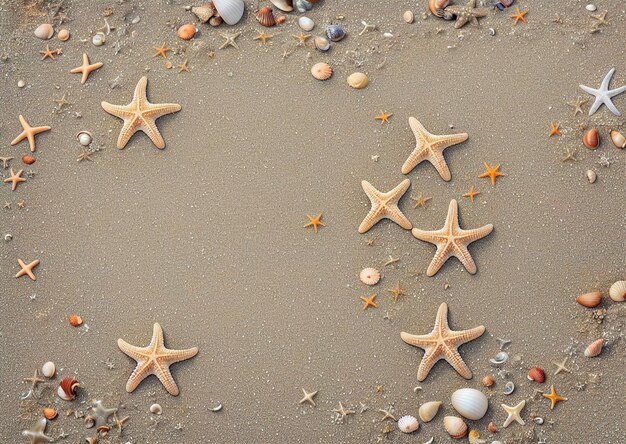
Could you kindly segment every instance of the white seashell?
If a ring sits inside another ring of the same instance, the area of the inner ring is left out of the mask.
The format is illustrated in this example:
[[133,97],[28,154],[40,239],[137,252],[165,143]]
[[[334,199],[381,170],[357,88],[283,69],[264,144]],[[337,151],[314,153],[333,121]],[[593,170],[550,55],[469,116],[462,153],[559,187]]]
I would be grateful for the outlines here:
[[596,5],[592,4],[587,4],[585,8],[587,11],[592,12],[596,11],[597,9]]
[[54,29],[52,25],[47,23],[45,23],[40,25],[35,29],[34,33],[36,37],[43,40],[47,40],[51,38],[54,34]]
[[77,139],[82,146],[89,146],[93,140],[93,137],[91,133],[87,131],[81,131],[76,135]]
[[626,301],[626,281],[617,281],[610,287],[609,294],[612,300],[618,302],[622,302]]
[[604,339],[601,338],[597,340],[588,345],[584,352],[584,356],[590,358],[592,358],[598,356],[601,352],[604,345]]
[[25,81],[20,79],[17,84],[18,88],[22,88],[26,85]]
[[279,9],[285,12],[289,12],[293,11],[293,4],[292,0],[270,0],[271,3]]
[[611,130],[610,133],[610,137],[614,145],[618,148],[622,149],[626,148],[626,137],[618,131],[616,130]]
[[589,183],[592,184],[597,180],[597,174],[592,170],[587,170],[586,173],[587,178]]
[[301,29],[305,31],[310,31],[314,28],[315,24],[313,20],[308,17],[304,16],[303,16],[298,19],[298,24]]
[[316,48],[321,51],[325,51],[329,50],[331,46],[330,41],[326,38],[322,36],[319,36],[315,37],[314,42]]
[[467,425],[461,418],[453,416],[445,416],[444,419],[444,428],[452,438],[456,439],[460,439],[466,436],[468,428]]
[[508,381],[505,385],[503,392],[505,395],[509,395],[513,393],[515,389],[515,386],[513,382],[512,381]]
[[479,420],[486,414],[488,407],[488,401],[486,396],[478,390],[470,388],[464,388],[457,390],[453,393],[451,398],[452,404],[456,411],[467,419],[474,420]]
[[361,89],[365,88],[368,84],[369,80],[366,74],[360,72],[356,72],[351,74],[347,78],[347,83],[353,88],[357,89]]
[[244,4],[243,0],[213,0],[214,5],[221,18],[229,25],[234,25],[238,23],[242,17],[244,12]]
[[55,365],[53,362],[49,361],[45,363],[44,363],[42,367],[42,373],[44,377],[49,378],[53,378],[55,374]]
[[306,0],[295,0],[296,8],[299,12],[305,12],[310,10],[313,8],[313,4],[310,2]]
[[398,429],[404,433],[411,433],[415,431],[419,428],[419,424],[418,420],[414,417],[409,415],[405,415],[398,419],[397,423]]
[[369,267],[363,269],[360,273],[359,277],[362,282],[367,285],[371,286],[375,285],[379,282],[380,278],[380,272],[374,268]]
[[98,46],[103,46],[106,41],[105,33],[99,32],[92,37],[92,41],[93,45]]
[[413,23],[414,21],[414,14],[412,11],[408,10],[404,12],[403,17],[404,21],[409,24]]
[[57,393],[60,398],[66,401],[72,401],[73,399],[72,397],[65,392],[61,386],[60,385],[57,389]]
[[498,353],[494,356],[495,357],[490,359],[490,362],[494,365],[498,366],[503,364],[507,361],[509,357],[507,352],[502,351]]
[[154,414],[161,415],[162,413],[162,408],[159,403],[155,403],[150,406],[150,412]]
[[442,403],[441,401],[431,401],[425,403],[421,405],[418,411],[419,416],[423,422],[429,422],[435,417],[439,410]]

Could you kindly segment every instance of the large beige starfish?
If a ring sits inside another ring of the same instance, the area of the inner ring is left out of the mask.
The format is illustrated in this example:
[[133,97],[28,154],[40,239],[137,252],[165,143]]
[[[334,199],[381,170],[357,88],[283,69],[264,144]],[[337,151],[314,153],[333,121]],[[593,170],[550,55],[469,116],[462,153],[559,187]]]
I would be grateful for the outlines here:
[[36,127],[31,127],[22,115],[19,115],[19,120],[24,130],[11,142],[11,145],[15,145],[24,139],[28,140],[31,152],[35,152],[36,149],[35,136],[40,133],[48,131],[52,128],[48,126]]
[[169,370],[169,366],[177,362],[189,359],[195,356],[198,351],[198,347],[182,350],[173,350],[167,349],[164,345],[163,330],[159,324],[155,323],[153,329],[153,335],[150,344],[146,347],[137,347],[129,344],[122,339],[118,339],[118,346],[122,352],[137,361],[137,365],[130,377],[127,383],[126,388],[127,392],[133,392],[143,379],[150,375],[156,375],[170,394],[176,396],[180,393],[175,381]]
[[439,307],[434,326],[432,332],[426,335],[415,335],[404,332],[401,332],[401,339],[408,344],[421,348],[425,351],[418,369],[417,378],[420,381],[425,380],[433,366],[441,359],[445,359],[464,379],[472,379],[472,373],[461,357],[458,351],[458,347],[463,344],[471,341],[481,336],[486,329],[483,325],[468,330],[454,331],[449,328],[447,317],[448,313],[448,308],[446,303],[442,303]]
[[412,231],[413,236],[419,239],[433,244],[437,246],[437,250],[427,270],[427,276],[434,276],[447,260],[452,256],[457,257],[461,262],[469,273],[475,274],[477,270],[475,263],[468,249],[469,244],[486,236],[492,232],[493,228],[493,224],[488,224],[480,228],[468,230],[461,229],[459,225],[458,214],[458,204],[456,200],[452,199],[450,203],[444,227],[439,230],[430,231],[426,231],[415,228]]
[[113,105],[107,102],[101,102],[103,109],[108,113],[124,120],[124,124],[120,132],[117,143],[118,149],[123,149],[135,132],[142,131],[147,134],[157,148],[161,149],[165,148],[165,142],[158,129],[156,122],[157,119],[165,115],[176,112],[181,111],[181,105],[172,103],[158,104],[153,104],[148,101],[147,96],[147,77],[143,76],[139,81],[135,89],[133,99],[130,104],[124,106],[120,105]]
[[468,133],[463,133],[448,135],[434,135],[427,131],[423,125],[415,117],[409,117],[409,123],[416,139],[416,145],[413,151],[404,163],[401,169],[403,174],[407,174],[415,168],[420,163],[425,160],[429,161],[436,168],[443,180],[447,181],[451,181],[451,174],[443,155],[443,151],[450,146],[460,143],[468,139]]
[[403,228],[408,230],[412,228],[412,224],[401,211],[398,206],[398,202],[410,186],[410,180],[406,179],[390,191],[383,193],[378,190],[371,184],[363,179],[362,184],[363,189],[371,201],[371,209],[358,228],[359,233],[365,233],[377,223],[384,218],[390,219],[395,222]]

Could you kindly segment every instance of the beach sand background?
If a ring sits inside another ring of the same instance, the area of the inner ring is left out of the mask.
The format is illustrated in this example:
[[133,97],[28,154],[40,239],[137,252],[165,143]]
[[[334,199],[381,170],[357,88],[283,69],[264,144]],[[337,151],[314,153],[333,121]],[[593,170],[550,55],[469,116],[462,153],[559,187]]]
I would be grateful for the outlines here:
[[[65,52],[54,61],[41,61],[38,52],[47,44],[33,37],[33,29],[47,17],[29,16],[22,3],[1,2],[2,107],[0,156],[16,156],[11,165],[21,168],[20,156],[28,151],[27,143],[8,145],[21,130],[17,116],[22,113],[32,125],[50,125],[52,130],[37,137],[35,175],[12,192],[6,184],[0,191],[13,208],[1,212],[1,231],[14,237],[1,248],[2,299],[0,349],[0,442],[23,442],[19,432],[32,426],[44,405],[52,404],[62,412],[48,427],[49,434],[71,433],[64,442],[77,443],[92,434],[65,409],[85,411],[94,398],[130,417],[122,438],[113,430],[103,443],[377,442],[378,438],[401,443],[450,440],[442,426],[454,389],[474,386],[490,396],[490,409],[483,420],[469,423],[486,438],[510,442],[531,430],[551,443],[617,443],[626,440],[623,412],[626,395],[623,373],[625,306],[605,301],[607,316],[600,325],[573,298],[583,292],[607,288],[626,273],[624,246],[626,153],[612,146],[607,131],[626,126],[604,107],[593,116],[574,115],[567,102],[586,95],[577,85],[597,87],[610,68],[616,67],[612,87],[626,84],[624,5],[615,0],[597,3],[611,24],[593,35],[585,2],[572,0],[517,2],[527,13],[527,23],[512,27],[511,10],[490,13],[479,25],[455,30],[452,23],[422,16],[426,1],[320,2],[308,15],[318,23],[313,35],[341,15],[349,36],[326,53],[295,47],[296,14],[289,14],[287,23],[269,31],[276,36],[265,46],[252,39],[260,28],[250,12],[234,30],[242,32],[238,49],[217,50],[228,27],[216,29],[203,25],[184,55],[168,53],[175,66],[188,58],[191,72],[180,74],[152,56],[153,47],[165,42],[174,49],[183,45],[172,26],[195,21],[182,1],[64,2],[72,37],[67,43],[47,42]],[[440,229],[451,198],[459,200],[462,227],[473,228],[492,222],[495,232],[469,247],[480,271],[472,277],[452,258],[434,278],[424,276],[435,249],[387,220],[362,236],[356,229],[370,207],[359,181],[365,179],[384,192],[405,179],[399,169],[416,143],[407,122],[414,115],[433,133],[469,132],[469,141],[445,150],[453,181],[445,183],[430,164],[423,163],[407,176],[413,184],[399,205],[416,227]],[[467,382],[441,361],[422,384],[415,379],[422,351],[400,341],[400,332],[429,333],[440,303],[449,304],[451,326],[459,330],[485,324],[486,334],[460,349],[475,378]],[[182,394],[171,398],[155,377],[144,381],[132,395],[125,392],[125,383],[135,364],[116,347],[118,337],[141,347],[149,342],[154,321],[162,325],[169,348],[199,347],[196,358],[171,367]],[[143,133],[136,135],[122,152],[114,146],[122,121],[103,112],[100,101],[126,105],[140,76],[148,75],[150,101],[181,103],[182,111],[157,121],[168,147],[158,151]],[[444,410],[415,434],[384,433],[378,410],[392,406],[397,415],[416,414],[420,403],[444,400]],[[517,388],[510,397],[501,393],[505,380],[497,376],[493,391],[481,387],[480,378],[495,371],[488,361],[499,349],[496,337],[510,339],[508,371]],[[49,359],[57,364],[58,377],[43,387],[37,406],[18,400],[29,386],[21,381]],[[499,403],[515,404],[525,398],[527,426],[514,425],[491,438],[485,428],[491,420],[500,427],[506,416]],[[63,376],[76,376],[83,387],[71,405],[55,397],[57,382]],[[83,86],[69,70],[80,64],[83,51],[104,64]],[[116,28],[101,48],[90,44],[106,7],[114,8],[109,23]],[[76,162],[81,150],[74,136],[82,129],[94,133],[94,162]],[[603,142],[596,152],[585,149],[577,123],[600,127]],[[15,278],[17,259],[40,260],[36,282]],[[551,383],[568,399],[550,412],[547,399],[532,399],[535,388],[548,392]],[[380,268],[384,277],[375,288],[365,288],[357,274],[366,265]],[[308,70],[316,61],[328,61],[336,71],[328,82],[314,81]],[[504,174],[495,187],[476,177],[484,171],[483,163],[500,164]],[[344,78],[357,69],[369,74],[371,84],[364,90],[349,89]],[[596,360],[581,356],[586,345],[604,334],[609,345]],[[549,379],[542,386],[525,379],[528,367],[545,367]],[[340,403],[357,411],[343,424],[335,423],[332,411]],[[299,404],[301,389],[318,390],[317,407]],[[302,225],[320,212],[326,225],[316,234]],[[376,292],[379,308],[364,311],[359,297]],[[52,100],[66,93],[72,105],[56,115]],[[394,304],[387,290],[399,281],[407,294]],[[555,365],[568,355],[572,373],[553,376]],[[66,319],[71,312],[80,314],[89,328],[71,328]],[[413,208],[409,195],[433,196],[425,208]],[[548,138],[549,122],[560,122],[563,137]],[[378,25],[378,31],[359,36],[361,20]],[[388,126],[372,119],[382,110],[394,113]],[[461,196],[473,185],[481,192],[473,204]],[[577,162],[561,162],[566,148],[577,149]],[[416,22],[408,26],[401,18],[407,8],[416,12]],[[157,418],[147,410],[156,401],[165,411]],[[532,412],[546,419],[541,427],[528,420]],[[589,185],[585,170],[596,170],[598,181]],[[608,168],[597,164],[603,154],[613,160]],[[625,93],[613,101],[625,113]],[[207,410],[221,402],[225,408],[217,414]],[[248,11],[255,11],[258,3],[246,1]],[[390,255],[401,261],[384,267]],[[558,13],[564,23],[551,22]]]

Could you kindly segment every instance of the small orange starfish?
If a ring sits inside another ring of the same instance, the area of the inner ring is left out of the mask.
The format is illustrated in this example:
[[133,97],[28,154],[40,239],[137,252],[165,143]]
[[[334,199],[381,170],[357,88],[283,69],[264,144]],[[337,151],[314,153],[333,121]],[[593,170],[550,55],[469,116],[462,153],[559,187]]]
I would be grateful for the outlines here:
[[156,52],[155,53],[153,57],[157,57],[161,56],[162,58],[166,58],[167,56],[167,52],[172,50],[171,49],[166,47],[166,43],[165,42],[159,47],[153,47]]
[[378,305],[374,301],[377,296],[378,295],[374,294],[373,295],[368,298],[369,297],[361,296],[360,299],[364,302],[363,309],[363,310],[367,310],[370,306],[378,309]]
[[555,390],[554,385],[552,385],[551,388],[551,393],[549,394],[545,394],[544,392],[543,396],[551,401],[551,410],[554,409],[555,405],[560,401],[566,401],[568,398],[563,397],[558,395]]
[[38,52],[42,55],[42,59],[40,60],[44,60],[47,58],[51,58],[49,59],[55,60],[55,55],[59,53],[58,52],[57,50],[51,50],[49,47],[49,45],[46,45],[46,49],[42,51]]
[[325,227],[325,226],[326,225],[321,222],[322,214],[320,213],[317,217],[313,217],[307,214],[309,221],[304,227],[305,228],[312,226],[316,234],[318,230],[318,226]]
[[252,39],[255,40],[259,40],[262,44],[266,44],[268,40],[269,40],[274,37],[273,36],[261,31],[257,31],[258,35]]
[[398,301],[396,300],[401,296],[406,295],[401,287],[400,281],[398,281],[395,287],[392,288],[387,290],[391,294],[393,299],[394,299],[394,303]]
[[470,190],[467,193],[463,194],[463,197],[465,197],[469,198],[472,203],[474,202],[474,197],[482,193],[475,191],[474,186],[471,186]]
[[549,137],[551,137],[555,135],[561,136],[561,133],[559,128],[559,124],[555,122],[551,122],[550,127]]
[[528,10],[523,12],[518,8],[520,7],[516,7],[516,11],[514,15],[510,16],[515,20],[514,22],[514,26],[516,26],[520,21],[524,23],[526,23],[525,16],[529,11]]
[[380,112],[382,113],[378,116],[374,117],[375,120],[377,120],[381,121],[381,124],[385,123],[390,123],[389,119],[393,114],[394,113],[387,114],[383,111]]
[[11,183],[11,190],[14,191],[19,183],[27,181],[26,180],[26,179],[22,177],[23,171],[24,170],[19,170],[16,174],[13,169],[12,167],[10,170],[10,177],[7,178],[2,182],[7,183]]
[[183,63],[178,65],[177,64],[178,71],[179,73],[186,72],[190,72],[190,70],[188,64],[188,59],[185,59]]
[[485,167],[487,171],[479,176],[477,177],[481,178],[485,178],[489,177],[491,180],[492,186],[495,186],[496,180],[496,178],[501,176],[505,176],[505,174],[499,171],[500,165],[495,166],[497,167],[492,168],[486,163],[484,163]]
[[300,33],[299,35],[295,35],[291,36],[296,40],[298,41],[297,47],[298,46],[305,46],[306,41],[311,37],[311,35],[307,35],[301,32]]

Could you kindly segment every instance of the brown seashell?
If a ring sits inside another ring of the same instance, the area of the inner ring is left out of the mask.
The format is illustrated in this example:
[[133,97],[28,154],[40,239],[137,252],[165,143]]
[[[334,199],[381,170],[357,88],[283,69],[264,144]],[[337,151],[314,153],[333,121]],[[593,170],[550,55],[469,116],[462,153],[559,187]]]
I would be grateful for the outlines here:
[[70,32],[66,29],[61,29],[58,34],[57,36],[58,40],[62,41],[63,42],[67,41],[70,37]]
[[596,149],[599,145],[600,141],[600,137],[597,128],[592,128],[586,132],[583,136],[583,142],[586,147],[590,149]]
[[74,400],[76,396],[76,389],[81,386],[77,379],[70,377],[66,377],[61,380],[59,386],[58,393],[61,398],[65,400],[70,401]]
[[604,340],[605,339],[601,338],[597,340],[588,345],[584,352],[584,356],[590,358],[598,356],[601,352],[604,345]]
[[206,3],[201,5],[192,7],[191,12],[203,23],[208,22],[211,17],[213,17],[216,11],[214,5],[211,3]]
[[495,382],[494,378],[492,375],[488,375],[482,378],[482,384],[486,387],[492,387]]
[[363,269],[360,273],[359,277],[362,282],[367,285],[371,286],[375,285],[379,282],[380,278],[380,272],[374,268],[369,267]]
[[40,25],[35,29],[34,34],[37,38],[44,40],[47,40],[51,38],[54,34],[54,29],[52,25],[47,23],[45,23]]
[[102,425],[96,428],[96,430],[97,434],[101,437],[103,438],[106,437],[106,436],[110,430],[110,426],[106,425]]
[[498,432],[498,430],[492,421],[491,423],[490,421],[487,428],[489,432],[493,434]]
[[35,156],[29,155],[23,155],[22,158],[22,162],[27,165],[29,165],[33,164],[36,160]]
[[95,419],[93,416],[89,415],[88,415],[84,417],[84,424],[86,429],[90,429],[90,428],[94,427],[95,423]]
[[286,21],[286,17],[285,15],[281,15],[277,17],[276,18],[276,24],[282,24]]
[[177,35],[178,33],[178,37],[184,40],[188,40],[192,39],[195,35],[196,33],[196,29],[195,25],[191,24],[185,24],[178,28]]
[[467,425],[461,418],[453,416],[445,416],[444,419],[444,427],[445,429],[453,439],[460,439],[466,436],[468,429]]
[[329,64],[323,62],[319,62],[312,66],[311,71],[312,76],[316,79],[323,81],[328,79],[332,76],[333,70]]
[[443,10],[449,5],[450,1],[448,0],[428,0],[428,6],[431,13],[438,17],[443,18],[447,20],[451,20],[454,16],[450,13]]
[[611,139],[613,143],[616,147],[621,149],[626,148],[626,137],[618,131],[616,130],[611,130],[610,135]]
[[96,436],[92,437],[89,437],[85,438],[85,442],[88,444],[98,444],[98,437]]
[[216,15],[216,16],[211,17],[209,21],[209,24],[214,27],[220,26],[223,22],[223,20],[220,16]]
[[626,301],[626,281],[617,281],[610,286],[609,294],[612,300],[616,302],[622,302]]
[[403,17],[404,21],[408,24],[410,24],[414,22],[414,14],[412,11],[408,10],[403,13]]
[[276,22],[271,8],[267,6],[264,6],[258,10],[256,14],[256,19],[262,26],[266,27],[270,27],[275,26]]
[[534,367],[529,370],[529,371],[527,375],[528,379],[539,383],[543,383],[545,381],[546,377],[544,370],[538,367]]
[[591,308],[598,306],[601,302],[603,296],[603,292],[599,291],[587,293],[581,295],[576,298],[576,302],[586,307]]
[[51,420],[55,419],[58,415],[58,413],[55,409],[50,407],[47,407],[43,409],[43,414],[46,419]]
[[82,319],[79,315],[73,314],[71,315],[70,315],[68,319],[71,326],[76,327],[78,327],[82,325],[83,324],[83,320]]

